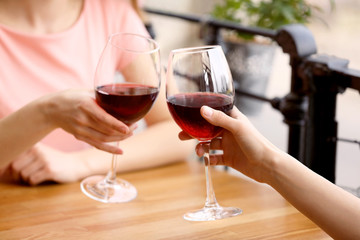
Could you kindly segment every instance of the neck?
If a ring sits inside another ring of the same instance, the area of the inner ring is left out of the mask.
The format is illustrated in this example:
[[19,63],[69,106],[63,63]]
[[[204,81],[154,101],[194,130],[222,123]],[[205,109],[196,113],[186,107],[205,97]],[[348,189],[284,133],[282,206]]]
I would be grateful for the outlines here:
[[18,31],[36,34],[49,34],[63,31],[71,27],[78,19],[83,7],[83,0],[0,0],[0,23]]

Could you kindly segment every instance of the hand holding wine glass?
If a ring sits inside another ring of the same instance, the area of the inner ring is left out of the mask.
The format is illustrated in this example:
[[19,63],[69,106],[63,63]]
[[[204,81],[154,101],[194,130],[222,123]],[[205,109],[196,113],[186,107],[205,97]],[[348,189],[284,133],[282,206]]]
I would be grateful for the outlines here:
[[[96,98],[96,102],[107,112],[116,118],[129,126],[142,118],[149,111],[156,99],[159,92],[161,71],[159,47],[155,41],[149,38],[135,34],[125,33],[118,33],[110,36],[107,44],[104,49],[96,70],[94,84]],[[116,177],[116,162],[117,154],[113,155],[111,168],[107,176],[94,176],[84,179],[81,184],[82,191],[89,197],[102,202],[125,202],[130,201],[137,196],[137,190],[133,185],[126,181]]]
[[241,214],[242,210],[232,207],[221,207],[217,202],[212,184],[209,165],[209,157],[210,141],[221,133],[223,129],[220,127],[212,125],[203,118],[200,113],[200,108],[205,105],[228,114],[233,107],[234,95],[234,89],[231,74],[224,54],[220,46],[202,46],[204,47],[178,49],[172,51],[169,57],[167,72],[166,97],[170,112],[176,123],[189,135],[199,140],[205,151],[204,155],[206,179],[207,195],[205,206],[201,209],[186,213],[183,217],[187,220],[196,221],[204,221],[221,219],[234,216]]

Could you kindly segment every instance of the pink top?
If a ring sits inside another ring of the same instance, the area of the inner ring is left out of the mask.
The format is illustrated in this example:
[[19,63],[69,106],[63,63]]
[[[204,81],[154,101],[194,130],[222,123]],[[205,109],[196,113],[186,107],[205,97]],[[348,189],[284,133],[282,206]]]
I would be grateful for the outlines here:
[[[85,0],[81,15],[75,24],[69,29],[60,33],[44,35],[34,35],[18,32],[0,24],[0,59],[1,64],[0,71],[0,119],[18,109],[34,99],[51,92],[73,88],[93,88],[93,78],[97,62],[110,34],[117,32],[128,32],[148,35],[140,19],[127,0]],[[87,144],[77,140],[71,135],[60,129],[57,129],[42,140],[43,143],[62,151],[74,151],[88,148]]]

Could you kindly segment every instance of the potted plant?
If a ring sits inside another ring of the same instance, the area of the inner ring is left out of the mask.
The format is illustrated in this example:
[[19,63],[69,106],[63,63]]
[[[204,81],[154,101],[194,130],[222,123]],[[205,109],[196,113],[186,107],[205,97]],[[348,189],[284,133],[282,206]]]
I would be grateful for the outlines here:
[[[272,61],[275,51],[276,45],[271,42],[271,40],[263,37],[226,31],[222,31],[220,35],[220,43],[222,46],[229,63],[234,80],[235,86],[239,90],[263,96],[266,90],[267,85],[272,66]],[[216,19],[236,22],[244,25],[272,29],[277,29],[285,25],[294,23],[307,24],[314,16],[314,12],[320,12],[321,8],[304,0],[267,0],[263,1],[255,0],[224,0],[215,5],[211,14]],[[250,115],[258,113],[261,108],[261,102],[245,96],[238,95],[235,100],[235,103],[240,110],[246,114]],[[329,0],[331,7],[334,7],[334,0]]]

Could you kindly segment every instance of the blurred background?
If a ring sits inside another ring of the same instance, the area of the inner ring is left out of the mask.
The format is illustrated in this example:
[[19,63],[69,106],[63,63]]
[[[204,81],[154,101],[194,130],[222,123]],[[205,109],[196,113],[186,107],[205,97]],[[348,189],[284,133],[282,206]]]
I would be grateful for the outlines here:
[[[307,26],[313,33],[318,49],[318,53],[331,55],[350,60],[349,67],[360,70],[360,15],[360,0],[335,0],[335,8],[331,8],[328,0],[311,1],[322,8]],[[167,65],[167,57],[172,49],[200,45],[204,44],[199,37],[200,31],[199,25],[182,20],[150,14],[146,14],[154,27],[157,42],[161,45],[163,65]],[[337,107],[338,137],[353,140],[360,140],[360,96],[358,91],[347,89],[344,94],[338,94]],[[344,142],[338,142],[337,149],[336,184],[354,192],[360,185],[360,145]],[[283,150],[287,151],[288,127],[283,122],[283,118],[281,114],[267,103],[262,103],[261,111],[257,114],[248,116],[253,123],[259,130],[264,135],[278,147]],[[289,58],[279,47],[275,53],[275,59],[270,75],[270,79],[265,95],[270,98],[284,96],[290,91],[290,75]],[[150,8],[188,14],[205,15],[211,12],[215,4],[221,2],[220,0],[186,0],[176,1],[154,0],[147,0],[142,3]]]

